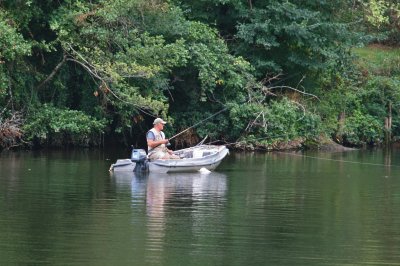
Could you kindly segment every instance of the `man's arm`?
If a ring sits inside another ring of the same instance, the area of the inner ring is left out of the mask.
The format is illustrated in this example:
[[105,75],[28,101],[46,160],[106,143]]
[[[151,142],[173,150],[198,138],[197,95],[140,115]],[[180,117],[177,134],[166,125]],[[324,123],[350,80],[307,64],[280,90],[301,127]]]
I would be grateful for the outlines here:
[[147,139],[147,143],[149,147],[154,148],[162,144],[166,144],[168,143],[168,139],[165,139],[156,141],[151,139]]

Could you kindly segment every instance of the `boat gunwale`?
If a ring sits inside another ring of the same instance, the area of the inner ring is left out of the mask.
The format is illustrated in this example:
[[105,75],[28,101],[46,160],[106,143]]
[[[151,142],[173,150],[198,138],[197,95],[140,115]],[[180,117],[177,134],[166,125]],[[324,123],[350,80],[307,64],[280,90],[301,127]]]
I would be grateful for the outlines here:
[[[169,162],[174,162],[191,163],[205,160],[210,159],[209,157],[218,157],[219,154],[226,149],[227,150],[226,146],[222,145],[221,146],[215,145],[202,145],[197,147],[198,148],[206,146],[212,147],[214,148],[214,152],[205,156],[198,158],[193,158],[171,159],[158,159],[151,161],[150,159],[149,163],[155,164],[159,166],[168,167],[192,167],[195,165],[170,165]],[[222,160],[226,155],[224,157],[219,160],[215,160],[212,162],[200,164],[196,164],[196,165],[201,166],[209,165]],[[180,150],[173,152],[181,152],[187,150],[192,150],[197,149],[195,145],[194,147],[192,147]]]

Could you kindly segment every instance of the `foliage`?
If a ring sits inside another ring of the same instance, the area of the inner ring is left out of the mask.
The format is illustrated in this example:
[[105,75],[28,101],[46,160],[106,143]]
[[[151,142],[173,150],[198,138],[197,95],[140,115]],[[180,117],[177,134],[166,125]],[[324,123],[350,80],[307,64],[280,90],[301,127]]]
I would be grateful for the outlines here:
[[351,145],[362,146],[369,144],[370,145],[378,144],[382,142],[384,137],[383,123],[373,116],[368,114],[364,114],[359,111],[355,111],[351,116],[347,118],[343,132],[344,142]]
[[205,0],[201,1],[179,1],[180,5],[186,10],[189,17],[202,20],[211,24],[215,23],[218,28],[235,52],[250,61],[256,69],[256,75],[261,78],[273,73],[282,72],[286,74],[296,72],[312,72],[322,70],[329,64],[345,56],[346,49],[358,34],[350,33],[348,24],[335,21],[333,14],[343,6],[345,1],[289,1],[264,0],[260,1],[218,1]]
[[7,88],[10,82],[11,82],[9,72],[11,69],[11,63],[16,60],[25,55],[29,55],[31,46],[26,42],[21,34],[17,30],[15,23],[9,15],[9,14],[0,8],[0,33],[1,31],[0,40],[0,103],[4,103],[4,97],[6,92],[5,88]]
[[[217,32],[204,24],[185,20],[180,10],[163,2],[156,1],[149,3],[145,1],[102,1],[100,5],[76,3],[73,8],[69,7],[61,8],[51,23],[51,28],[57,32],[60,37],[60,42],[68,56],[67,60],[76,63],[81,66],[93,76],[99,88],[97,90],[109,105],[113,106],[119,117],[116,131],[121,132],[131,125],[132,108],[147,114],[152,113],[166,117],[169,106],[166,95],[174,96],[173,88],[167,79],[173,75],[183,82],[185,78],[199,80],[192,90],[197,90],[201,97],[195,96],[193,104],[206,101],[205,93],[213,93],[216,88],[224,89],[232,96],[246,84],[247,80],[250,76],[246,71],[250,68],[248,63],[241,58],[231,56],[225,44],[218,36]],[[177,25],[178,30],[170,25]]]
[[50,105],[45,105],[37,107],[37,109],[31,113],[22,129],[26,132],[25,136],[28,140],[32,140],[37,144],[51,146],[60,146],[77,145],[81,146],[98,145],[101,140],[101,135],[104,131],[105,125],[105,120],[97,120],[87,115],[80,111],[63,109],[60,109]]
[[365,19],[370,31],[378,33],[385,33],[386,38],[382,40],[388,43],[397,45],[400,44],[400,39],[399,35],[400,31],[400,3],[396,0],[369,0],[364,3],[363,7],[365,14]]
[[[238,30],[237,35],[242,41],[237,49],[241,53],[246,53],[251,59],[259,71],[260,75],[264,75],[272,71],[292,72],[295,69],[305,72],[306,70],[317,71],[326,68],[328,64],[337,60],[341,55],[340,48],[351,40],[345,26],[325,19],[320,11],[315,11],[310,8],[304,7],[295,3],[274,1],[266,7],[260,8],[253,7],[252,11],[246,14],[245,21],[237,26]],[[273,62],[268,63],[268,59]]]
[[[230,118],[233,124],[231,126],[233,135],[240,135],[241,139],[250,144],[261,147],[274,148],[277,142],[289,142],[294,140],[301,139],[300,143],[303,143],[305,139],[313,140],[318,138],[322,131],[320,117],[302,108],[302,106],[286,98],[282,98],[282,100],[274,100],[267,106],[261,106],[256,104],[246,105],[240,105],[232,106],[230,114]],[[243,123],[248,120],[247,124]]]
[[301,137],[305,137],[310,139],[317,138],[321,132],[319,116],[304,110],[298,105],[284,98],[282,101],[276,101],[272,102],[269,112],[267,113],[268,121],[268,130],[267,135],[269,139],[278,139],[289,140]]
[[367,9],[369,12],[366,16],[367,21],[373,25],[374,26],[379,28],[382,24],[386,24],[389,23],[389,19],[385,14],[386,11],[388,7],[388,5],[385,1],[379,0],[370,0],[366,5]]
[[17,56],[30,54],[30,45],[26,42],[21,34],[16,31],[15,24],[6,12],[0,9],[0,28],[1,32],[0,41],[0,59],[9,61],[14,60]]
[[[100,4],[96,4],[76,2],[72,5],[59,8],[50,25],[52,30],[58,33],[60,43],[68,57],[67,61],[74,62],[94,78],[98,93],[102,94],[106,101],[114,105],[121,111],[127,111],[125,102],[131,103],[130,108],[134,107],[138,110],[144,109],[155,113],[166,114],[165,98],[162,94],[162,90],[166,89],[162,83],[154,84],[150,87],[144,88],[142,94],[140,81],[161,79],[155,75],[165,76],[173,67],[180,66],[186,62],[187,53],[184,48],[183,40],[179,39],[167,44],[162,36],[152,36],[137,26],[141,24],[138,17],[131,15],[140,7],[141,1],[121,1],[113,2],[103,0]],[[157,7],[163,13],[163,6]],[[106,97],[108,93],[110,97]]]
[[[62,1],[42,0],[19,1],[3,0],[0,4],[0,91],[1,121],[5,121],[16,112],[23,115],[20,121],[27,121],[23,128],[24,138],[42,145],[84,145],[98,143],[100,134],[115,136],[126,144],[143,137],[155,116],[161,116],[169,121],[166,134],[171,135],[197,123],[222,109],[226,111],[199,125],[191,134],[201,137],[209,135],[212,141],[219,140],[230,142],[240,139],[259,147],[274,147],[280,142],[315,140],[322,134],[332,135],[350,145],[381,142],[383,121],[389,117],[388,110],[392,107],[393,125],[391,133],[400,137],[398,116],[399,104],[399,60],[397,50],[380,46],[350,49],[373,37],[391,44],[398,44],[399,3],[393,0],[370,0],[360,1],[338,0],[284,0],[201,0],[197,1],[179,0],[66,0]],[[351,57],[354,50],[359,58]]]

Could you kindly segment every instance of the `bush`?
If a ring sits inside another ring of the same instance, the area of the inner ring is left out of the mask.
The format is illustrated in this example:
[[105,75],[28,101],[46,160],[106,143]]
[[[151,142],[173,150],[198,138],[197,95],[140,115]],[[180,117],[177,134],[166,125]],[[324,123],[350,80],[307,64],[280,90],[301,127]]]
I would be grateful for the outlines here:
[[343,133],[343,137],[344,143],[350,145],[354,146],[375,145],[381,143],[384,137],[383,123],[376,118],[368,114],[363,114],[359,111],[355,111],[351,117],[347,118],[344,126]]
[[105,120],[98,120],[80,111],[64,109],[60,109],[49,105],[44,105],[37,109],[30,115],[26,119],[27,123],[23,127],[24,136],[27,140],[32,141],[35,145],[60,146],[67,146],[71,145],[76,146],[87,146],[100,144],[101,136],[105,127]]
[[[296,143],[296,147],[303,144],[304,141],[317,139],[322,132],[321,125],[321,120],[319,116],[304,109],[298,104],[284,97],[281,101],[271,101],[269,105],[260,106],[254,105],[244,105],[239,109],[241,113],[235,113],[231,111],[231,119],[238,128],[247,128],[246,135],[242,140],[254,147],[273,149],[286,146],[282,144],[292,143]],[[233,132],[239,132],[238,129]],[[262,111],[263,115],[259,115]],[[233,125],[232,129],[236,129]]]
[[4,118],[0,116],[0,150],[4,149],[8,149],[17,146],[21,143],[21,136],[22,134],[21,129],[21,125],[23,122],[23,118],[20,112],[15,112],[8,116],[9,117],[4,117]]
[[286,141],[301,137],[304,138],[317,138],[321,132],[321,120],[319,116],[308,111],[288,99],[285,98],[280,101],[273,101],[271,104],[268,115],[268,128],[267,135],[272,139],[282,139]]

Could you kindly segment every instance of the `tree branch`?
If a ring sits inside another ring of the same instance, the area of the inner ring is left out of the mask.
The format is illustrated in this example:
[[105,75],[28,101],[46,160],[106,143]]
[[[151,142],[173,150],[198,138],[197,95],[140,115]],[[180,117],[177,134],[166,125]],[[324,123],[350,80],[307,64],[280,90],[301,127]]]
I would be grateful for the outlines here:
[[314,98],[315,98],[320,101],[320,100],[316,95],[304,92],[289,86],[274,86],[272,87],[263,87],[262,90],[263,92],[270,93],[270,90],[275,89],[280,89],[278,88],[284,89],[288,89],[293,90],[299,93],[310,96]]
[[88,71],[91,75],[104,83],[106,83],[106,81],[91,69],[89,66],[82,62],[73,58],[67,58],[67,61],[71,61],[76,63],[80,65]]
[[290,101],[293,103],[297,105],[302,108],[303,112],[303,116],[300,118],[296,120],[299,121],[303,119],[305,117],[306,113],[306,108],[301,104],[295,101]]
[[53,78],[66,61],[67,60],[67,56],[68,55],[64,54],[62,61],[58,64],[57,65],[46,79],[39,84],[36,88],[36,89],[40,89],[41,88],[45,85],[51,80],[53,79]]
[[248,0],[249,6],[251,11],[253,8],[252,0]]

